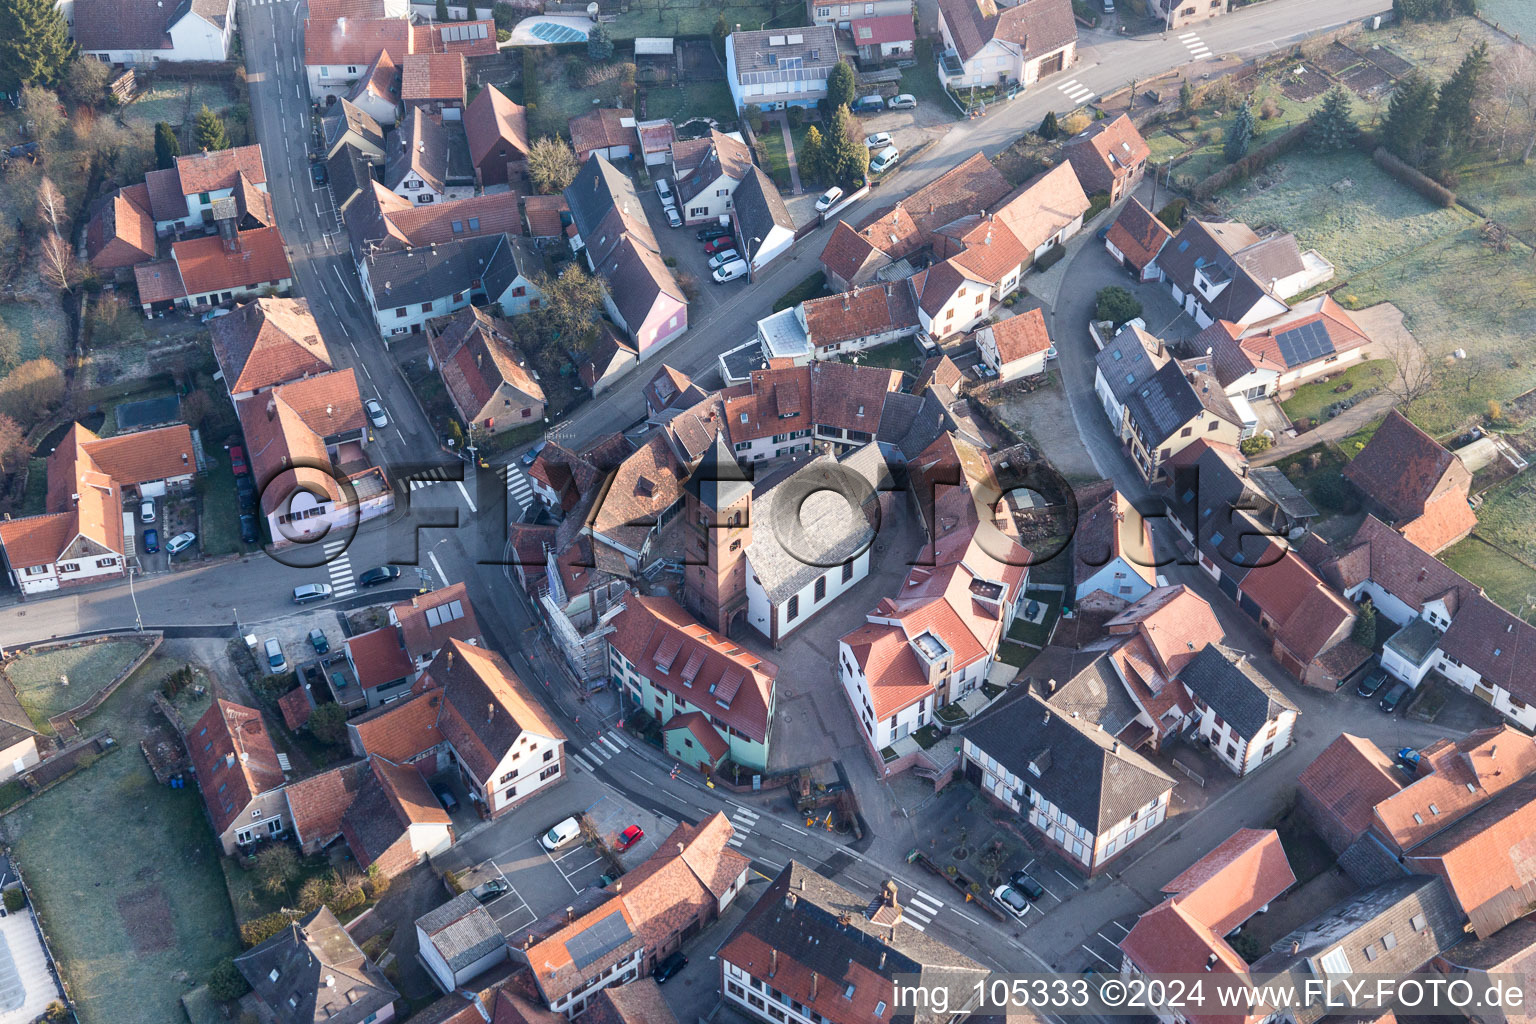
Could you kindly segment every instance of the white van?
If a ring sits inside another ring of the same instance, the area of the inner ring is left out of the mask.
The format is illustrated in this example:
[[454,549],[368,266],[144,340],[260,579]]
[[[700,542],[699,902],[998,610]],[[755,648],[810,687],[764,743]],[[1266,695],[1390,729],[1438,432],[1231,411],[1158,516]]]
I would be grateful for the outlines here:
[[883,149],[872,158],[869,165],[869,170],[876,174],[882,174],[896,163],[900,155],[896,146],[892,145]]
[[576,817],[572,816],[565,819],[555,825],[540,837],[540,843],[547,851],[553,851],[579,837],[581,833],[580,827]]
[[737,259],[714,270],[712,276],[715,283],[726,283],[746,276],[748,272],[748,264],[743,260]]

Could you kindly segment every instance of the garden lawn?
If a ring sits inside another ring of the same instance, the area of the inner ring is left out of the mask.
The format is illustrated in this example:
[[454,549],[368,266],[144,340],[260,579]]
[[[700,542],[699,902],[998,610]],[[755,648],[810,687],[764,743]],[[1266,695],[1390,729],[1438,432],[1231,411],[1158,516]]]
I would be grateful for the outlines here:
[[785,293],[774,303],[773,310],[775,312],[797,305],[806,300],[831,294],[826,285],[824,272],[816,271]]
[[1482,16],[1492,22],[1528,41],[1536,41],[1536,6],[1528,0],[1481,0],[1479,7]]
[[233,472],[226,458],[215,458],[211,467],[199,480],[198,485],[201,498],[201,512],[199,522],[199,540],[203,554],[212,557],[241,551],[238,499]]
[[179,978],[202,981],[215,964],[238,951],[233,919],[217,862],[217,848],[195,787],[175,790],[157,784],[135,742],[153,722],[148,695],[177,664],[154,657],[82,724],[83,731],[107,730],[118,740],[118,748],[8,816],[6,824],[20,868],[25,872],[61,973],[77,1005],[82,1024],[174,1021],[182,1018],[177,1002],[189,986]]
[[39,515],[46,512],[46,458],[31,458],[28,464],[28,474],[20,515]]
[[679,124],[696,117],[707,117],[723,123],[735,121],[737,117],[728,86],[723,82],[684,83],[673,87],[646,87],[646,115],[650,119],[668,118]]
[[[1472,582],[1484,588],[1489,598],[1513,613],[1522,615],[1528,621],[1536,622],[1536,569],[1486,542],[1474,532],[1472,536],[1442,551],[1438,557],[1446,564]],[[1481,523],[1476,530],[1483,530]]]
[[1529,472],[1512,478],[1490,489],[1476,512],[1478,520],[1475,534],[1531,563],[1536,565],[1536,487]]
[[1224,190],[1221,196],[1223,211],[1263,234],[1268,227],[1294,233],[1302,249],[1315,249],[1335,266],[1338,281],[1397,259],[1433,241],[1456,233],[1468,223],[1466,211],[1437,207],[1390,177],[1364,153],[1353,150],[1324,154],[1297,150],[1281,157],[1254,180]]
[[915,65],[901,71],[900,92],[913,94],[921,104],[943,112],[958,119],[961,115],[940,83],[932,50],[932,39],[920,38],[915,41],[914,53]]
[[763,132],[757,134],[757,139],[764,159],[767,165],[763,168],[770,176],[781,193],[788,190],[793,186],[789,171],[787,153],[783,141],[782,132],[777,124],[766,124]]
[[[1327,382],[1316,382],[1303,385],[1291,397],[1282,403],[1282,407],[1291,420],[1319,418],[1326,407],[1346,398],[1360,390],[1371,387],[1377,387],[1393,373],[1393,365],[1389,359],[1376,359],[1354,364],[1342,373],[1333,375]],[[1335,389],[1345,383],[1352,383],[1352,390],[1338,393]]]
[[700,0],[659,0],[653,3],[633,4],[608,27],[613,39],[622,40],[653,36],[696,37],[709,35],[718,16],[723,14],[729,26],[740,25],[743,30],[798,26],[804,23],[805,9],[800,5],[787,5],[781,13],[775,5],[732,2],[707,4]]
[[83,704],[113,680],[137,658],[147,645],[130,640],[104,642],[76,647],[60,647],[20,653],[4,670],[6,677],[16,689],[22,707],[39,730],[50,735],[53,731],[47,719]]
[[893,342],[872,348],[863,350],[843,358],[844,362],[856,362],[862,365],[875,366],[896,370],[906,373],[914,373],[922,358],[922,354],[913,340],[908,337]]

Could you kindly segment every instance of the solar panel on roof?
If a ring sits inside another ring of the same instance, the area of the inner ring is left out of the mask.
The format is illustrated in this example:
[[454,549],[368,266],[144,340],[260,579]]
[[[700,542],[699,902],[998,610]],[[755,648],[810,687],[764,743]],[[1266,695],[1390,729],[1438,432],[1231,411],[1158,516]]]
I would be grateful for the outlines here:
[[564,944],[576,968],[583,969],[597,961],[630,940],[633,936],[622,914],[616,912],[596,922],[590,927],[569,938]]
[[1290,367],[1311,361],[1334,352],[1335,348],[1321,320],[1316,320],[1281,332],[1275,336],[1285,364]]

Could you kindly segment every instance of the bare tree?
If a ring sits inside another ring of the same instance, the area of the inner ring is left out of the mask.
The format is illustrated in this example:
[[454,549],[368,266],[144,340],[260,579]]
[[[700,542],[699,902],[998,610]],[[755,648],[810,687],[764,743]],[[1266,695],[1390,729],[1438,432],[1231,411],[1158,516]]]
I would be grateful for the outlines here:
[[63,292],[70,292],[79,279],[80,273],[75,253],[70,244],[55,232],[50,232],[43,237],[39,245],[39,271],[46,281]]
[[57,234],[64,230],[67,235],[66,225],[67,215],[66,199],[48,176],[44,175],[40,180],[37,193],[37,203],[39,215],[51,228],[53,233]]
[[0,414],[0,473],[12,473],[25,458],[25,433],[19,424],[11,417]]
[[22,341],[19,333],[0,320],[0,371],[8,371],[20,362],[20,355],[22,348]]
[[1392,363],[1395,372],[1382,382],[1383,389],[1398,401],[1399,406],[1409,406],[1433,389],[1437,381],[1440,366],[1405,328],[1387,332],[1381,343],[1381,355]]
[[21,99],[27,121],[31,123],[31,129],[35,138],[46,146],[55,137],[65,121],[65,116],[56,93],[40,86],[26,86],[21,91]]
[[1487,80],[1487,90],[1477,104],[1479,129],[1485,144],[1495,152],[1497,159],[1503,159],[1509,149],[1523,145],[1522,160],[1529,160],[1532,150],[1536,148],[1536,55],[1523,45],[1499,50],[1495,56]]
[[48,358],[37,358],[23,363],[0,380],[0,413],[25,424],[35,424],[45,418],[62,399],[65,389],[65,381],[61,369]]

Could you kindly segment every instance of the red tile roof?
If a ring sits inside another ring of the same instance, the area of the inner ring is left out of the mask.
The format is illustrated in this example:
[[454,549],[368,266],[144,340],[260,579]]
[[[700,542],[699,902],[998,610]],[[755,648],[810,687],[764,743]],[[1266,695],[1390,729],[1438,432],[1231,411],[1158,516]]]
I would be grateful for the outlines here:
[[305,50],[304,63],[308,66],[331,65],[372,65],[381,51],[388,52],[396,65],[412,51],[411,24],[404,18],[367,19],[347,17],[326,20],[313,15],[306,20],[304,30]]
[[934,690],[900,626],[878,623],[867,623],[840,638],[840,643],[848,645],[853,658],[868,682],[873,712],[877,718],[887,718],[930,694]]
[[155,221],[150,211],[150,200],[147,186],[142,183],[118,190],[99,205],[87,226],[86,243],[90,263],[98,269],[114,269],[128,267],[154,258],[156,253]]
[[342,765],[290,784],[284,789],[294,827],[304,845],[327,843],[341,834],[342,820],[370,770],[369,762],[365,760]]
[[1418,779],[1397,793],[1388,796],[1375,804],[1375,832],[1401,850],[1409,850],[1513,784],[1536,775],[1536,741],[1506,725],[1479,730],[1455,742],[1440,741],[1421,751]]
[[729,751],[729,746],[701,712],[690,712],[669,718],[663,728],[664,732],[686,730],[691,736],[708,755],[709,764],[717,764]]
[[363,750],[397,763],[406,763],[445,740],[437,722],[444,699],[442,690],[433,688],[366,713],[349,721],[349,728],[354,731]]
[[1426,502],[1447,490],[1458,490],[1464,495],[1471,476],[1457,457],[1417,427],[1397,410],[1393,408],[1366,446],[1343,470],[1343,475],[1398,520],[1403,521],[1423,513]]
[[[777,666],[759,658],[697,622],[671,598],[643,596],[631,593],[624,598],[621,612],[610,621],[614,631],[609,638],[610,647],[624,655],[652,684],[692,703],[699,703],[704,693],[715,687],[709,715],[757,742],[767,741]],[[678,649],[667,668],[658,668],[655,655],[664,645]],[[689,667],[694,671],[691,678],[684,676]]]
[[[1229,983],[1247,978],[1248,966],[1221,937],[1182,908],[1178,900],[1167,900],[1141,916],[1119,945],[1131,962],[1143,973],[1199,975],[1211,972],[1214,981]],[[1233,1024],[1260,1019],[1261,1014],[1194,1012],[1185,1010],[1183,1015],[1194,1024]]]
[[404,649],[397,626],[387,625],[349,638],[345,642],[352,661],[356,668],[359,685],[365,690],[410,677],[415,673],[415,663]]
[[299,685],[279,699],[278,703],[285,723],[291,731],[296,731],[305,725],[314,708],[314,702],[305,686]]
[[134,272],[140,303],[146,306],[156,303],[162,303],[185,297],[188,293],[183,283],[174,259],[165,259],[135,265]]
[[1183,584],[1155,589],[1106,623],[1106,627],[1112,635],[1139,633],[1147,642],[1160,671],[1171,679],[1204,647],[1224,640],[1224,631],[1207,601]]
[[534,237],[554,237],[562,235],[564,231],[561,221],[560,214],[569,210],[566,198],[562,195],[523,197],[522,204],[529,234]]
[[1536,779],[1525,778],[1407,854],[1404,866],[1417,873],[1433,873],[1443,877],[1481,940],[1529,911],[1532,895],[1536,890],[1536,859],[1530,851],[1536,836]]
[[1220,937],[1230,933],[1297,882],[1275,830],[1242,828],[1167,884],[1161,890],[1178,901],[1182,909]]
[[478,168],[500,145],[506,152],[505,160],[526,159],[530,151],[530,140],[527,123],[526,108],[512,101],[493,85],[486,85],[469,104],[464,115],[464,126],[473,161]]
[[[390,607],[391,618],[399,625],[408,651],[417,659],[426,658],[445,647],[450,640],[476,641],[481,635],[474,608],[469,599],[466,585],[460,581],[424,594],[413,595],[410,600]],[[446,614],[435,614],[438,609],[446,609]]]
[[521,355],[510,342],[516,331],[510,324],[472,306],[434,325],[429,331],[429,346],[444,383],[456,407],[471,420],[480,420],[487,407],[500,388],[505,386],[521,395],[525,404],[542,404],[546,398],[542,388],[533,378]]
[[904,15],[888,15],[884,16],[854,19],[851,23],[852,36],[856,46],[863,46],[912,41],[916,36],[912,17]]
[[997,218],[1007,225],[1025,249],[1032,253],[1086,212],[1090,204],[1070,163],[1063,163],[1023,186],[1000,205],[995,212]]
[[1406,780],[1387,755],[1369,740],[1343,732],[1298,776],[1297,787],[1309,795],[1315,804],[1332,817],[1350,841],[1364,834],[1372,823],[1376,806],[1405,787]]
[[285,781],[271,738],[259,711],[222,699],[216,699],[213,704],[185,735],[188,754],[216,832],[222,833],[240,818],[255,796],[280,788]]
[[292,273],[282,235],[276,227],[270,227],[238,232],[232,251],[220,236],[215,235],[183,240],[173,244],[172,252],[187,295],[199,295],[278,282],[292,278]]
[[[54,563],[79,533],[79,522],[75,512],[59,512],[13,519],[0,522],[0,543],[4,546],[6,557],[11,566],[17,569]],[[116,551],[122,554],[120,546]]]
[[214,320],[209,326],[213,350],[231,393],[256,391],[307,376],[332,371],[334,365],[306,299],[258,298],[235,309],[230,315]]
[[900,330],[915,330],[919,324],[909,289],[900,283],[892,284],[870,284],[838,295],[807,300],[800,306],[807,333],[815,347],[823,347]]
[[427,668],[423,678],[430,678],[444,696],[438,726],[443,738],[452,744],[461,765],[485,785],[491,786],[495,769],[525,734],[563,742],[564,734],[504,658],[492,651],[453,638]]
[[995,287],[1017,272],[1030,256],[1007,225],[993,217],[974,214],[959,219],[939,229],[935,234],[936,251],[952,260],[969,274]]
[[462,238],[505,233],[519,235],[524,234],[519,212],[522,197],[516,192],[507,191],[419,206],[409,204],[383,211],[383,217],[410,245],[421,246]]
[[1458,490],[1449,490],[1425,502],[1424,513],[1402,525],[1400,529],[1403,536],[1425,551],[1433,554],[1466,537],[1477,525],[1478,521],[1464,493]]
[[1347,623],[1354,622],[1354,606],[1325,585],[1296,553],[1280,542],[1272,542],[1255,567],[1242,580],[1240,588],[1274,624],[1274,637],[1304,664],[1308,664],[1330,646]]
[[499,50],[495,35],[496,27],[492,20],[483,19],[471,22],[456,22],[449,24],[430,22],[424,25],[420,24],[412,26],[412,53],[457,53],[466,57],[494,56]]
[[1125,205],[1111,227],[1106,240],[1127,257],[1138,271],[1144,269],[1155,257],[1165,242],[1172,237],[1173,232],[1137,199],[1131,198]]
[[[625,146],[638,146],[638,136],[633,124],[634,112],[628,109],[616,108],[603,108],[579,116],[570,120],[567,126],[577,158],[582,162],[594,150]],[[629,126],[624,125],[625,120],[632,122]]]
[[401,99],[406,102],[437,100],[463,102],[466,89],[465,80],[466,71],[464,57],[459,53],[428,52],[408,54],[401,60],[402,78]]
[[270,515],[285,505],[291,496],[301,489],[333,501],[341,500],[341,490],[330,469],[331,461],[323,438],[310,428],[292,407],[274,390],[237,402],[236,407],[255,479],[266,482],[261,491],[262,514]]
[[189,196],[201,193],[236,189],[238,176],[243,173],[250,182],[257,185],[266,183],[267,179],[260,145],[255,144],[223,150],[209,151],[177,157],[176,168],[183,194]]
[[1051,344],[1042,311],[1037,308],[1002,320],[992,326],[992,337],[998,351],[1000,359],[1004,365],[1019,359],[1024,359],[1048,350]]
[[1085,186],[1099,192],[1109,192],[1113,181],[1127,176],[1150,156],[1150,148],[1127,115],[1123,114],[1115,118],[1097,122],[1068,141],[1065,146],[1067,157],[1074,165]]

